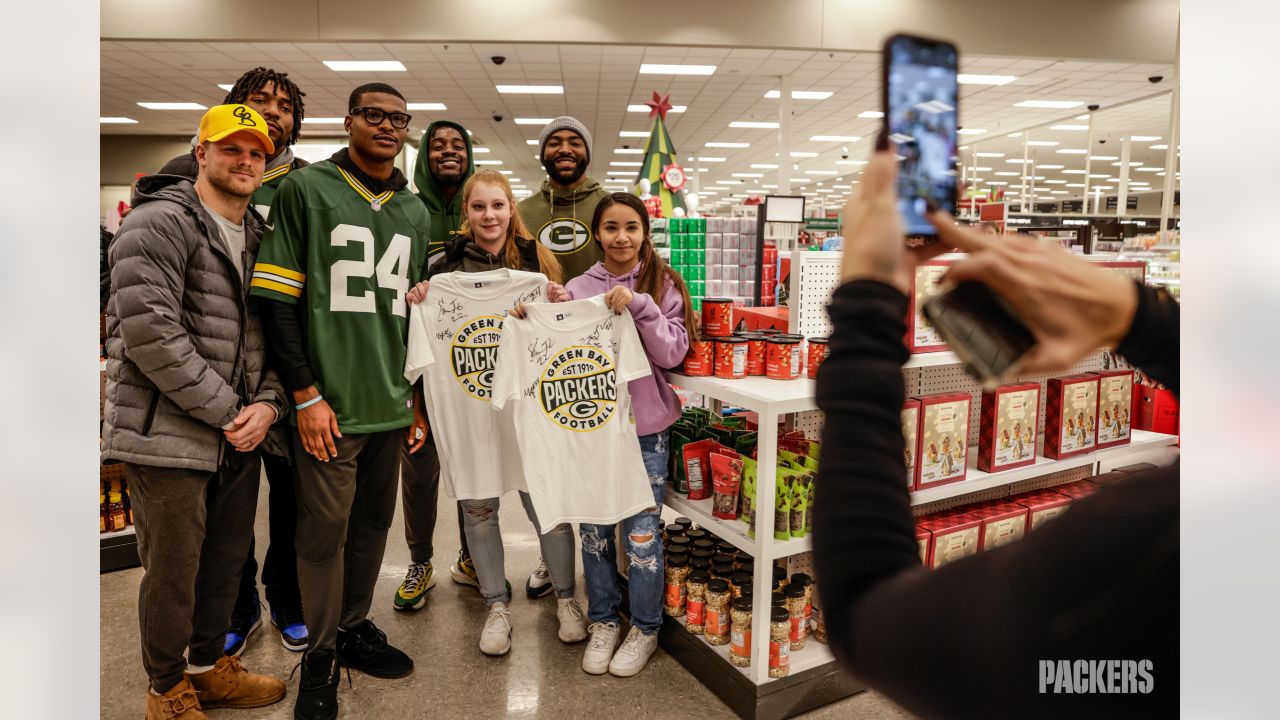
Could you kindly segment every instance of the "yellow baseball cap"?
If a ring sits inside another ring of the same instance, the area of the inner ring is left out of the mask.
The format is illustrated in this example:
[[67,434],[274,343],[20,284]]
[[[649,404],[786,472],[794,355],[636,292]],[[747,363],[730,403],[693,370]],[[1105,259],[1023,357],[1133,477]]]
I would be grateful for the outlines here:
[[275,152],[274,145],[269,136],[266,122],[258,112],[244,104],[226,104],[212,107],[202,117],[198,131],[198,143],[217,142],[239,132],[249,132],[258,136],[265,146],[268,156]]

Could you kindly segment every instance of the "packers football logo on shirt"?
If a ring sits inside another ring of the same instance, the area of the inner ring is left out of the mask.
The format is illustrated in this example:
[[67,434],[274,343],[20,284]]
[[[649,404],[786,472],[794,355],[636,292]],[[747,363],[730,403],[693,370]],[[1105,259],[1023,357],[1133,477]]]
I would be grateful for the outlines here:
[[585,223],[574,218],[558,218],[549,222],[539,230],[539,242],[557,254],[574,253],[591,241],[591,232]]
[[486,402],[491,400],[493,378],[503,319],[497,316],[478,316],[470,320],[456,332],[451,343],[451,364],[454,375],[465,391],[472,396]]
[[573,346],[560,351],[549,362],[539,378],[538,395],[544,413],[557,426],[580,432],[589,432],[604,426],[617,411],[616,373],[614,361],[597,347]]

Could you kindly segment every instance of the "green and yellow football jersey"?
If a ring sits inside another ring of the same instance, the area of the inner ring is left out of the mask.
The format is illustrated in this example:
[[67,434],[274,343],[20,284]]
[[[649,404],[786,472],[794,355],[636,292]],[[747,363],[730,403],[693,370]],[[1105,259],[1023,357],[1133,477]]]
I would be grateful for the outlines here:
[[407,189],[374,194],[330,159],[290,172],[278,185],[250,285],[252,295],[293,304],[304,303],[303,326],[309,363],[318,388],[336,414],[343,433],[371,433],[408,426],[412,421],[412,390],[404,375],[408,325],[405,295],[410,286],[424,278],[429,238],[429,218],[422,202]]

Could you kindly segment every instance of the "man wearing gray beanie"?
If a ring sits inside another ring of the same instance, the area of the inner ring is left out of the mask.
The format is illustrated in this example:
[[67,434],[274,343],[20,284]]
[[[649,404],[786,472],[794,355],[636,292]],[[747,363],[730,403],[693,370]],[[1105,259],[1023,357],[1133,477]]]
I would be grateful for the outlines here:
[[539,136],[540,158],[548,176],[538,191],[518,204],[517,209],[525,224],[540,242],[554,252],[564,271],[564,283],[580,275],[602,258],[602,252],[593,240],[590,224],[597,202],[608,194],[599,183],[586,175],[591,155],[591,136],[583,124],[574,117],[562,116],[554,119],[543,128]]

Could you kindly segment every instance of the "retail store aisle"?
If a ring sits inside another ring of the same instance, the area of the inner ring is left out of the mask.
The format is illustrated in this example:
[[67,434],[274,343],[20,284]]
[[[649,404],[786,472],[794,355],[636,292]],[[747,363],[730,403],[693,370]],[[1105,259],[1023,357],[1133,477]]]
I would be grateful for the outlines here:
[[[538,560],[537,540],[515,495],[504,498],[501,519],[507,547],[506,566],[515,595],[512,605],[513,649],[505,658],[487,658],[476,647],[486,607],[472,588],[452,584],[447,570],[458,552],[456,516],[452,500],[442,497],[435,537],[437,586],[430,591],[427,607],[413,614],[395,612],[391,598],[401,580],[408,560],[399,507],[390,535],[372,618],[391,640],[414,658],[417,670],[407,678],[388,682],[352,672],[350,688],[344,676],[339,694],[343,719],[436,716],[465,718],[664,717],[734,718],[728,708],[660,648],[640,675],[627,679],[588,676],[579,668],[584,644],[564,645],[556,636],[555,604],[549,596],[533,601],[525,599],[522,587]],[[142,569],[134,569],[101,575],[100,679],[103,720],[138,717],[144,710],[145,679],[138,644],[136,600]],[[252,637],[242,659],[253,670],[287,678],[300,656],[283,649],[264,609],[264,624]],[[801,716],[805,718],[864,718],[874,720],[912,717],[880,695],[866,692]],[[277,705],[257,710],[216,710],[209,713],[213,718],[291,719],[296,677],[289,684],[289,696]],[[258,514],[259,562],[266,552],[267,482],[263,477]],[[586,609],[579,557],[577,598]]]

